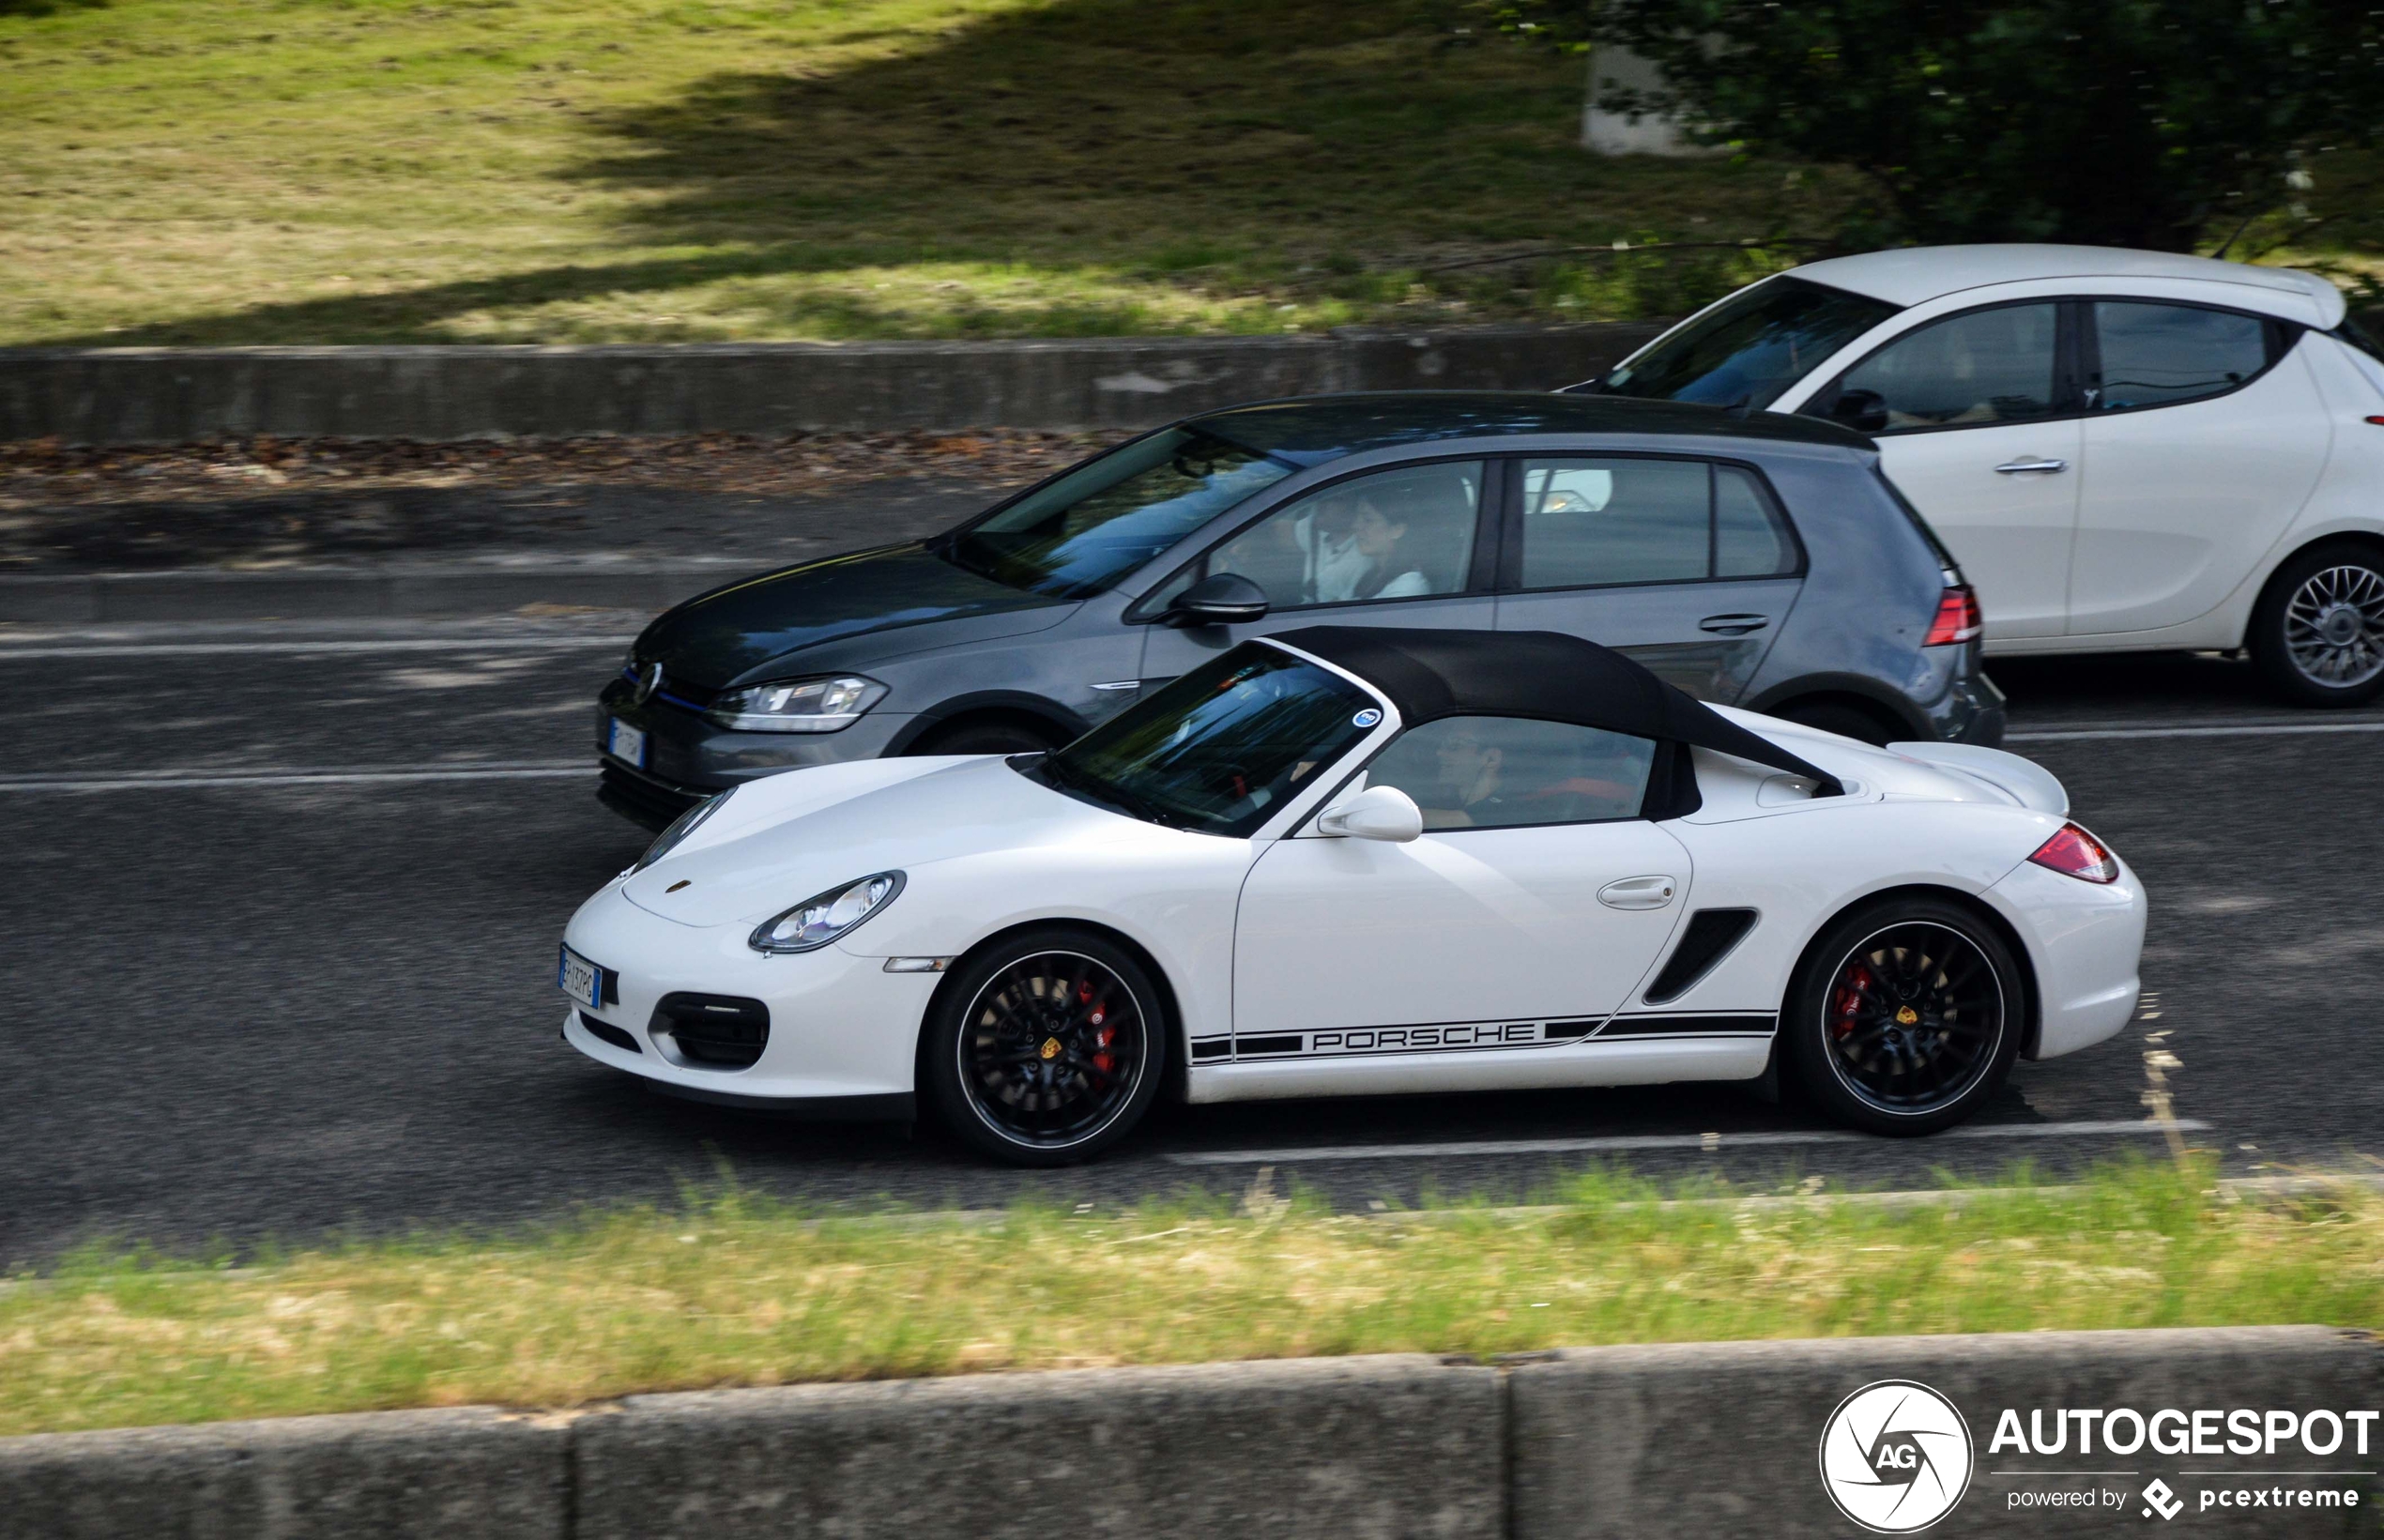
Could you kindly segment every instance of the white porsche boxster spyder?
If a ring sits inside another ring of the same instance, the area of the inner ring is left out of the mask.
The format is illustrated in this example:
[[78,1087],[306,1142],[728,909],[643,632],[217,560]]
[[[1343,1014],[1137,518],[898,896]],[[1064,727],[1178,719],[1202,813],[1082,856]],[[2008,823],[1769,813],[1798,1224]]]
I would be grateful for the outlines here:
[[858,760],[769,776],[699,804],[573,917],[559,956],[568,1043],[594,1060],[696,1100],[903,1119],[925,1107],[985,1152],[1026,1165],[1081,1160],[1123,1137],[1160,1093],[1194,1101],[1795,1076],[1836,1118],[1878,1134],[1926,1134],[1962,1120],[1995,1092],[2017,1059],[2064,1055],[2115,1034],[2134,1008],[2147,900],[2130,869],[2068,815],[2060,784],[2024,757],[1972,746],[1909,742],[1880,750],[1807,727],[1698,703],[1612,650],[1552,633],[1309,628],[1226,649],[1052,754]]

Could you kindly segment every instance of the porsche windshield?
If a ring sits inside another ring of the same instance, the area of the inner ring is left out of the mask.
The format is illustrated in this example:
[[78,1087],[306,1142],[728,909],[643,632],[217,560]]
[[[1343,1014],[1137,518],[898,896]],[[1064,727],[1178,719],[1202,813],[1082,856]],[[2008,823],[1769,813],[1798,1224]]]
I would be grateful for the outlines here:
[[1148,435],[1092,461],[942,541],[939,553],[954,564],[1010,587],[1063,599],[1080,599],[1100,591],[1253,494],[1292,473],[1295,466],[1191,428],[1177,428]]
[[1245,644],[1186,674],[1069,745],[1027,766],[1026,773],[1054,789],[1144,820],[1191,831],[1245,837],[1355,744],[1382,719],[1373,700],[1358,687],[1319,666],[1270,648]]
[[1805,374],[1854,339],[1897,313],[1897,306],[1792,277],[1780,277],[1749,287],[1641,357],[1612,372],[1596,389],[1602,393],[1763,410]]

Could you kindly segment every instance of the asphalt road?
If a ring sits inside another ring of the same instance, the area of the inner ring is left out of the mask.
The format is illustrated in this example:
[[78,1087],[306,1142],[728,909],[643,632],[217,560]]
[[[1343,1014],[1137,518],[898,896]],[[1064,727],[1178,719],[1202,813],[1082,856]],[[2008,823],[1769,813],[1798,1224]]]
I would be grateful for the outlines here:
[[[0,639],[0,846],[9,857],[0,895],[0,1265],[22,1264],[103,1234],[185,1247],[353,1229],[509,1226],[602,1201],[668,1200],[718,1172],[818,1206],[979,1206],[1021,1196],[1103,1206],[1188,1190],[1310,1187],[1347,1206],[1533,1194],[1566,1169],[1622,1159],[1643,1174],[1930,1185],[1941,1169],[1989,1177],[2022,1159],[2056,1171],[2158,1141],[2070,1126],[2141,1121],[2147,1032],[2167,1031],[2179,1111],[2237,1171],[2366,1163],[2384,1151],[2384,968],[2377,731],[2307,731],[2384,722],[2384,711],[2321,718],[2264,700],[2241,665],[2203,658],[2003,665],[2016,741],[2066,780],[2078,814],[2143,871],[2154,898],[2146,975],[2159,1014],[2094,1050],[2022,1069],[1982,1121],[1994,1135],[1903,1142],[1838,1137],[1807,1110],[1761,1105],[1736,1087],[1690,1087],[1165,1109],[1115,1157],[1088,1168],[1035,1175],[984,1167],[929,1131],[798,1124],[656,1098],[559,1044],[552,949],[574,904],[635,855],[645,837],[594,802],[585,762],[588,704],[627,635],[622,618],[585,617],[530,626],[372,629],[298,648],[270,628]],[[518,778],[384,778],[525,766]],[[1576,1141],[1576,1148],[1482,1151],[1482,1141]]]

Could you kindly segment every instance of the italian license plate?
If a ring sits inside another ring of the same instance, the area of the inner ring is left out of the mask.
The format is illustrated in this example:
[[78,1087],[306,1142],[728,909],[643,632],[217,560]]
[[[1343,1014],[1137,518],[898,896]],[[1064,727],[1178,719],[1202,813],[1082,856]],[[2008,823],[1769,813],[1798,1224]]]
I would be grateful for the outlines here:
[[580,1006],[590,1011],[602,1006],[603,968],[565,946],[560,949],[558,982],[560,988]]
[[611,719],[608,724],[607,752],[616,757],[641,769],[645,768],[648,739],[646,732],[618,719]]

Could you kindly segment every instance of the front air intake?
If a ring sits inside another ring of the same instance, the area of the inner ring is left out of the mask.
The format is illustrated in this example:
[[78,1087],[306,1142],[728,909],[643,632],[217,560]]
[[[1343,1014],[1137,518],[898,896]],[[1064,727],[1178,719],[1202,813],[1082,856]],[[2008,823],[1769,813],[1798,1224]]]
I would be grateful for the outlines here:
[[674,1051],[677,1058],[694,1067],[725,1070],[746,1070],[757,1061],[768,1042],[770,1026],[768,1007],[757,999],[687,992],[666,994],[658,1003],[649,1026],[649,1035]]

